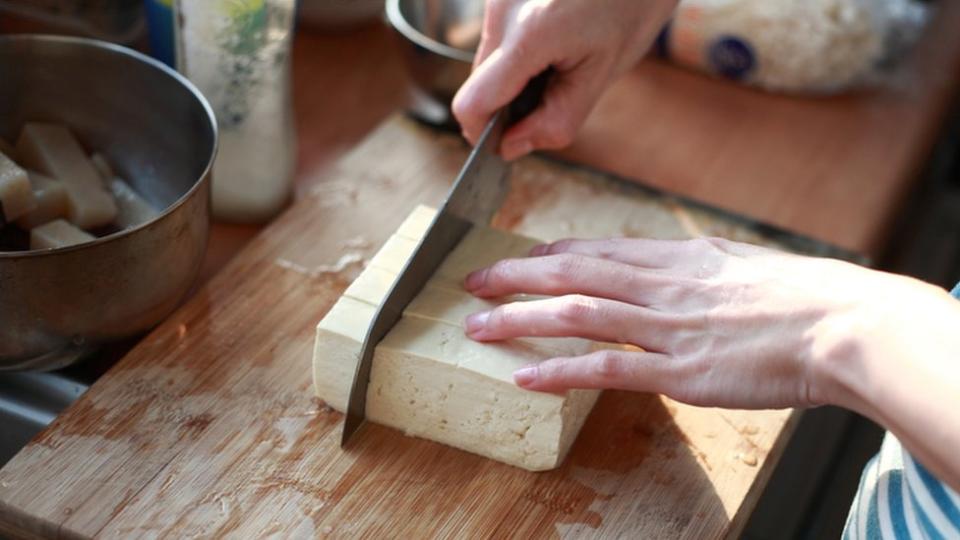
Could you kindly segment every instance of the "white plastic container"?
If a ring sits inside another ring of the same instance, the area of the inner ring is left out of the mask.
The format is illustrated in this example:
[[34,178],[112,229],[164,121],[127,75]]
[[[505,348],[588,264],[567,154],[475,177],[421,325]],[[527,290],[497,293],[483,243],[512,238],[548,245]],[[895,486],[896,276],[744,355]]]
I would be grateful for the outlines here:
[[220,220],[249,223],[264,222],[275,216],[285,206],[291,195],[296,146],[290,94],[290,66],[295,0],[175,0],[173,17],[176,22],[177,66],[205,95],[214,109],[219,126],[219,149],[213,172],[213,215]]
[[927,17],[927,7],[914,0],[681,0],[673,20],[658,41],[659,52],[677,63],[748,84],[779,91],[809,93],[832,93],[882,78],[885,68],[891,66],[922,30]]

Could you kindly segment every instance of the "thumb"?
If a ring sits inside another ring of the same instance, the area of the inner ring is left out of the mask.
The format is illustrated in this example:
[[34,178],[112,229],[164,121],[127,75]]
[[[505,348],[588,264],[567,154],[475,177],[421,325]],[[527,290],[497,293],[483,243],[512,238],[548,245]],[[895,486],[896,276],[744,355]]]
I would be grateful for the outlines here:
[[579,357],[555,358],[514,371],[514,379],[517,385],[530,390],[548,392],[558,392],[570,389],[617,389],[646,392],[666,393],[668,384],[675,376],[670,358],[664,354],[618,350],[603,350]]

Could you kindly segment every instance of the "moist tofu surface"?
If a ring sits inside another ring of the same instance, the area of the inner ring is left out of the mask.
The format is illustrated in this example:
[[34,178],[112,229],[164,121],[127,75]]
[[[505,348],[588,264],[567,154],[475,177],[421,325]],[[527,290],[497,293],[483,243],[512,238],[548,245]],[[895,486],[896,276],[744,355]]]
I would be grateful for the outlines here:
[[95,237],[62,219],[58,219],[45,224],[31,230],[30,239],[30,250],[48,249],[65,247],[92,241]]
[[78,142],[67,128],[56,124],[38,123],[27,123],[23,128],[16,147],[17,154],[23,165],[50,176],[64,183],[69,202],[68,213],[68,220],[82,229],[88,229],[110,224],[117,215],[117,208],[112,196],[107,192],[96,169]]
[[36,205],[30,181],[26,171],[4,153],[0,152],[0,203],[5,221],[14,221],[32,210]]
[[[466,314],[496,306],[498,301],[478,299],[462,290],[462,268],[473,269],[503,257],[524,255],[537,241],[485,228],[476,228],[468,234],[408,308],[398,323],[377,347],[366,401],[369,420],[530,470],[554,469],[562,460],[598,396],[598,391],[572,391],[563,395],[532,392],[517,387],[511,378],[514,369],[555,356],[586,354],[595,346],[587,340],[530,338],[490,344],[478,343],[464,336],[463,319]],[[434,210],[422,206],[412,213],[318,325],[314,361],[314,380],[317,394],[338,411],[345,408],[362,340],[378,306],[434,216]]]
[[17,225],[28,230],[65,216],[68,209],[68,203],[66,191],[63,183],[50,178],[34,171],[27,171],[36,204],[34,209],[17,219]]
[[159,212],[136,192],[131,186],[121,179],[115,178],[109,182],[109,188],[118,208],[115,224],[122,228],[130,228],[147,222],[158,216]]

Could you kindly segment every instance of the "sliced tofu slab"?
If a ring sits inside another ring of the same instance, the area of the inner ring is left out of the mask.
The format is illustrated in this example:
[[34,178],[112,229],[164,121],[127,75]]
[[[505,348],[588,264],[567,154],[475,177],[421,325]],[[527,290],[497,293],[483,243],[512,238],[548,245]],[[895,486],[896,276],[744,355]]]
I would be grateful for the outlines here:
[[[582,339],[523,339],[491,344],[478,343],[465,337],[462,325],[465,314],[497,305],[494,301],[476,299],[461,289],[461,268],[471,269],[504,257],[523,256],[536,241],[499,231],[476,227],[444,263],[445,272],[438,271],[377,348],[367,398],[367,416],[371,421],[394,427],[410,435],[427,438],[530,470],[547,470],[560,465],[600,393],[596,391],[572,391],[562,395],[531,392],[514,385],[511,375],[516,368],[556,356],[580,355],[593,349],[596,344]],[[362,341],[377,308],[432,219],[433,210],[421,206],[403,224],[318,325],[314,359],[314,379],[317,395],[337,410],[344,410]]]
[[66,216],[68,209],[68,200],[66,190],[63,183],[34,171],[27,171],[33,192],[35,203],[35,208],[19,218],[16,222],[18,226],[28,230],[62,217]]
[[5,222],[11,222],[31,211],[36,205],[30,181],[26,171],[5,154],[0,151],[0,210],[2,214],[0,221],[0,227]]
[[22,164],[63,182],[68,196],[69,205],[67,217],[69,221],[81,228],[88,229],[106,225],[113,221],[117,213],[117,207],[112,197],[105,189],[97,171],[78,142],[67,128],[59,125],[42,123],[26,123],[18,140],[16,150]]
[[137,192],[131,185],[118,176],[110,163],[102,153],[93,153],[90,157],[90,161],[96,170],[105,187],[112,195],[117,206],[117,215],[113,223],[120,228],[130,228],[147,222],[158,216],[160,212]]
[[117,206],[117,213],[114,223],[122,228],[128,228],[148,222],[158,216],[159,212],[122,179],[116,178],[109,182],[109,190],[113,196]]
[[112,182],[116,175],[111,165],[104,155],[99,153],[93,153],[90,157],[90,161],[96,170],[104,185],[107,186]]
[[58,219],[40,226],[31,230],[30,239],[30,250],[48,249],[65,247],[92,241],[95,237],[62,219]]

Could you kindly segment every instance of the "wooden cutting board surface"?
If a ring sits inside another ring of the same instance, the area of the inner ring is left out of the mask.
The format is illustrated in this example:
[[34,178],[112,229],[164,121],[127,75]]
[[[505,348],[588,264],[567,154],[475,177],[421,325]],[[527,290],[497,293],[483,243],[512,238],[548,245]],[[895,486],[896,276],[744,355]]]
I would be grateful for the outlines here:
[[[370,256],[418,203],[438,204],[467,153],[461,141],[396,117],[384,124],[253,242],[191,300],[137,346],[0,472],[0,535],[89,537],[337,537],[516,536],[523,537],[601,535],[609,537],[714,538],[736,534],[751,510],[796,420],[792,411],[727,411],[689,407],[655,395],[608,392],[602,397],[562,468],[546,473],[527,472],[375,425],[366,427],[354,449],[344,453],[338,446],[342,416],[312,397],[310,366],[314,327],[360,269],[357,258]],[[752,239],[755,233],[675,203],[653,203],[639,190],[619,191],[595,174],[530,157],[516,167],[514,190],[499,219],[498,225],[553,238],[575,234],[639,234],[676,238],[705,233]],[[579,200],[591,216],[566,211]]]

